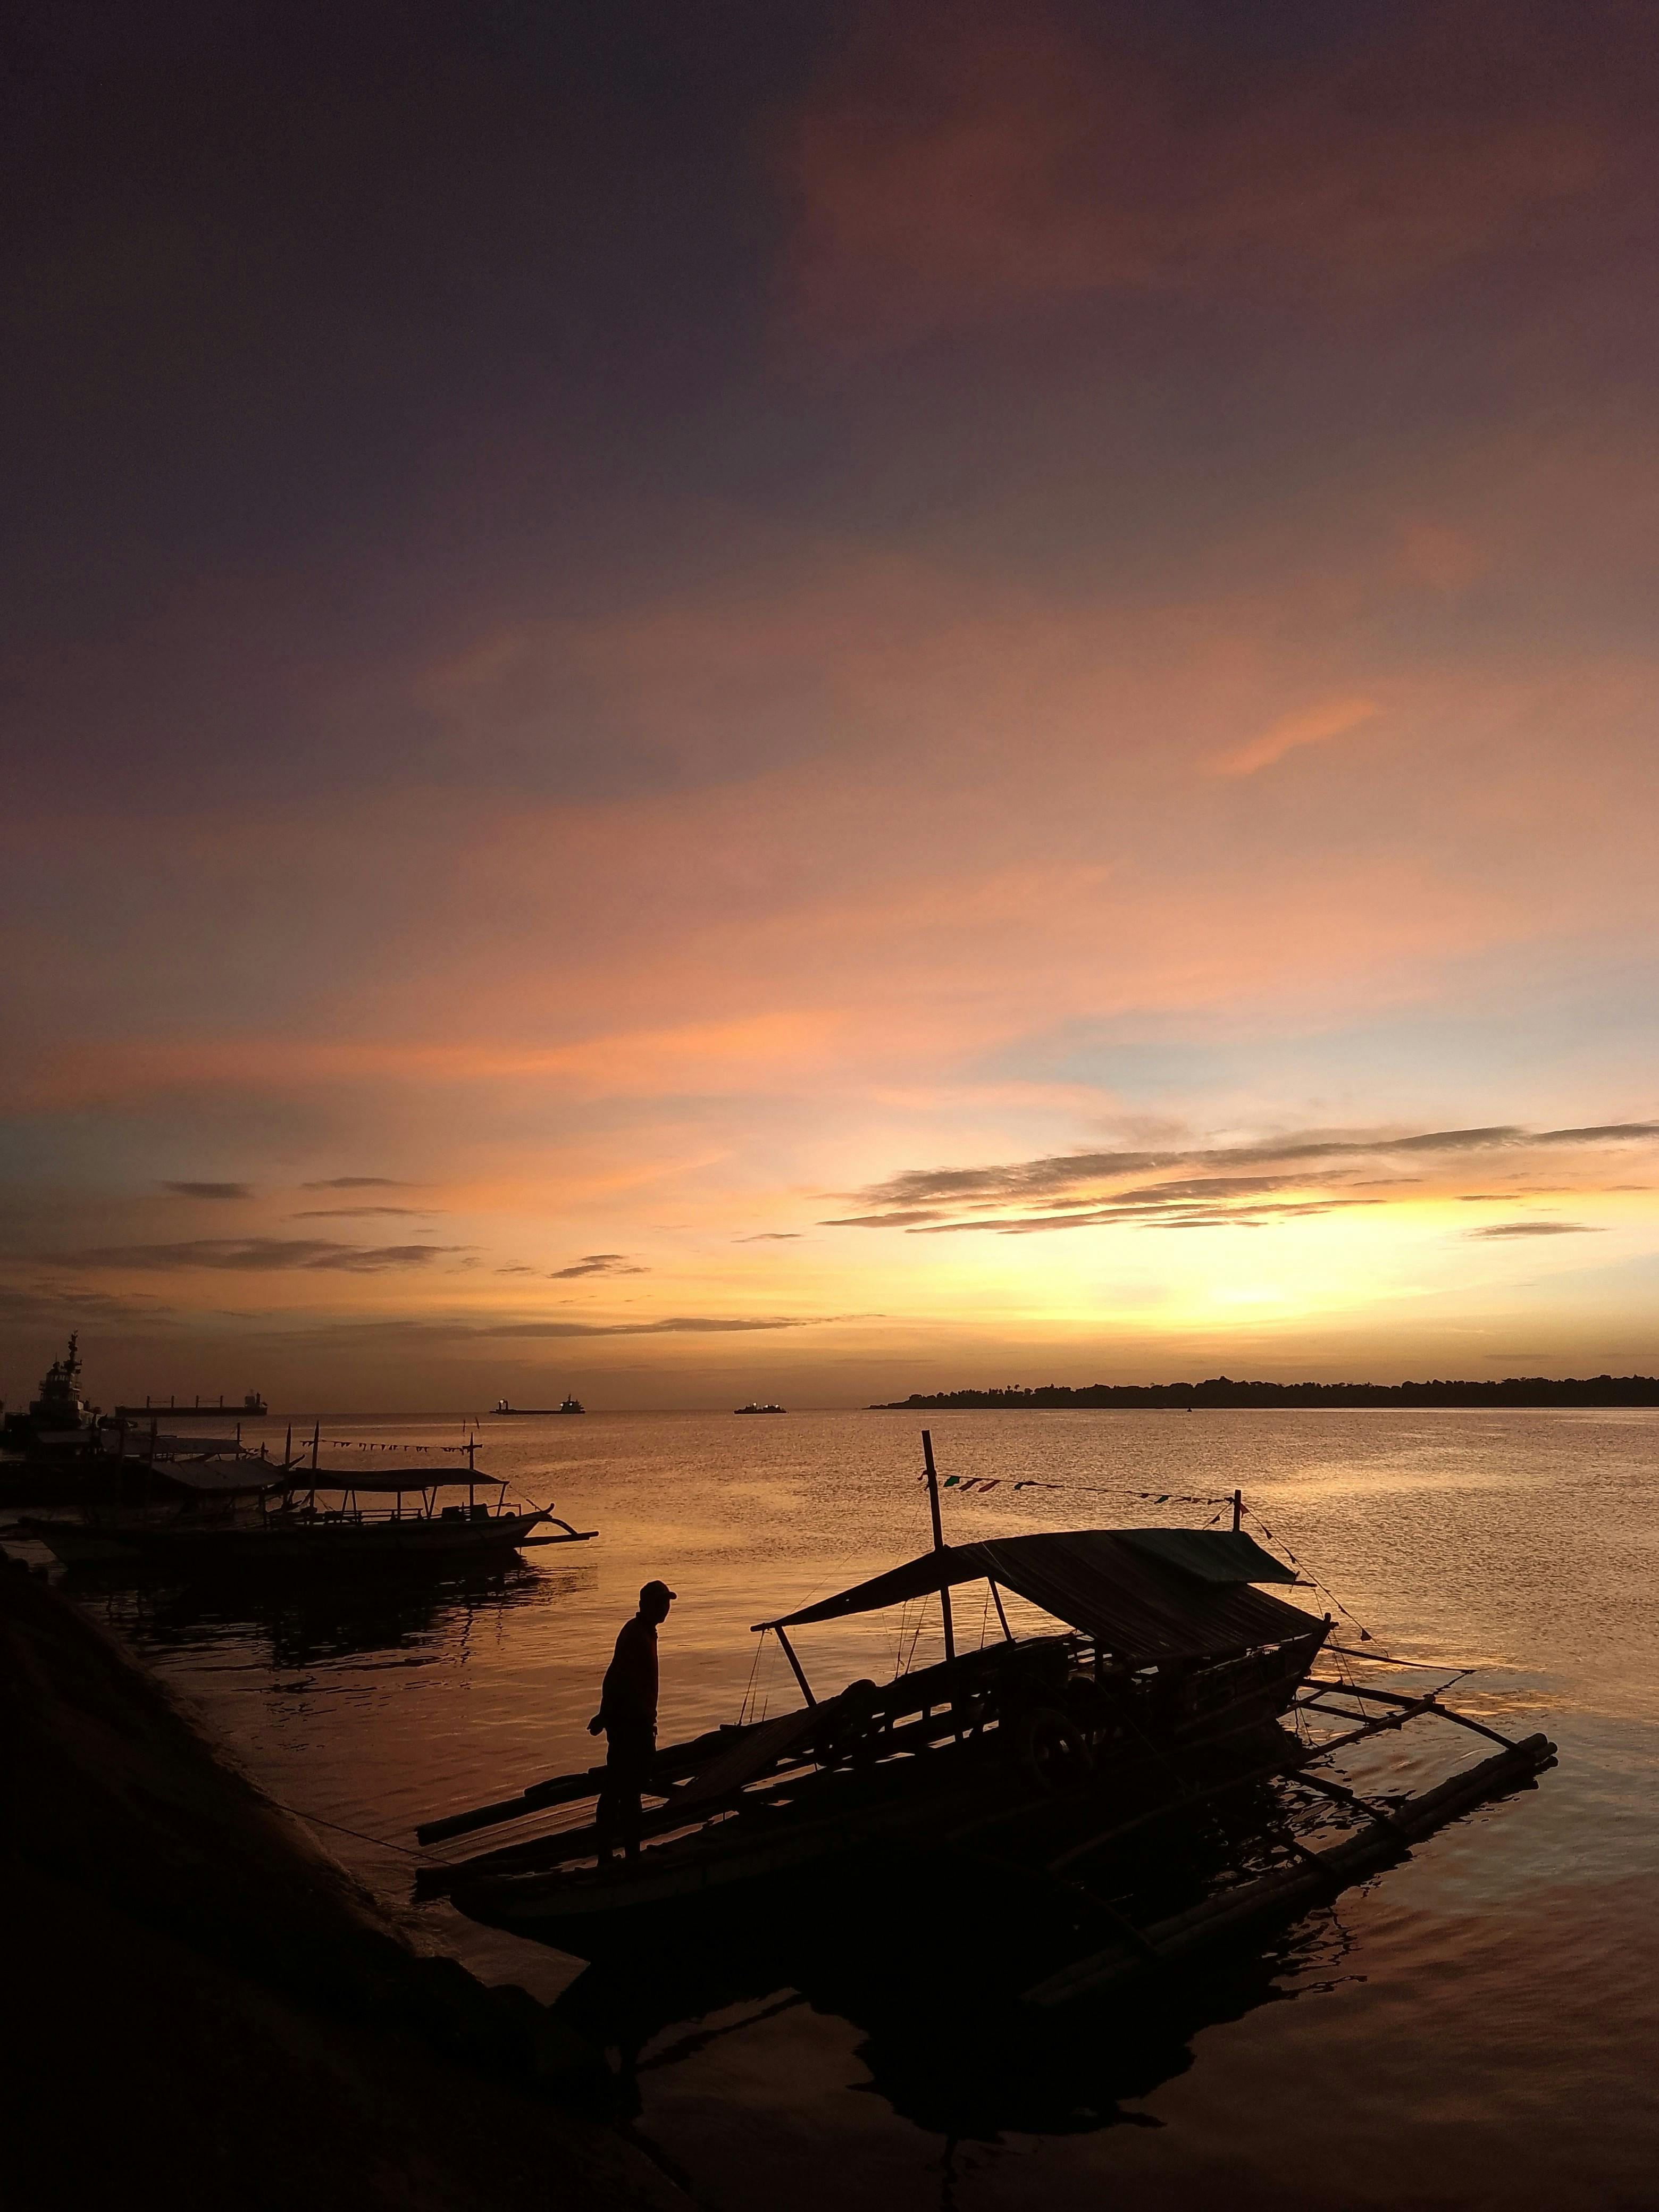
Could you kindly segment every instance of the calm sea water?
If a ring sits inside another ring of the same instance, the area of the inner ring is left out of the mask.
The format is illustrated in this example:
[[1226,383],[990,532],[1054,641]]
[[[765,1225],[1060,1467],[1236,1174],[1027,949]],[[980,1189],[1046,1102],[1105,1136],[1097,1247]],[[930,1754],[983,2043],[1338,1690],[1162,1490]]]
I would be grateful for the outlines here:
[[[1036,2069],[981,2053],[889,1987],[874,2013],[853,1985],[687,1992],[684,2015],[649,2021],[639,2059],[640,2127],[723,2212],[778,2206],[1006,2207],[1645,2207],[1659,2204],[1659,1418],[1650,1413],[1333,1413],[932,1415],[941,1472],[1001,1482],[945,1502],[948,1536],[1208,1518],[1178,1498],[1243,1490],[1247,1501],[1389,1650],[1478,1667],[1462,1702],[1516,1734],[1547,1729],[1562,1756],[1537,1788],[1476,1812],[1291,1932],[1222,1989],[1115,2006]],[[644,1578],[661,1575],[680,1595],[662,1638],[664,1741],[796,1697],[775,1645],[750,1625],[927,1547],[917,1416],[869,1413],[763,1418],[656,1415],[487,1422],[480,1461],[599,1538],[467,1589],[271,1601],[118,1592],[86,1599],[185,1694],[276,1798],[325,1822],[324,1840],[394,1907],[406,1911],[416,1820],[499,1796],[595,1756],[585,1728],[615,1632]],[[580,1973],[577,1961],[481,1930],[440,1904],[418,1913],[422,1940],[550,1998]],[[826,1684],[893,1669],[898,1621],[803,1632],[802,1656]],[[459,1437],[459,1424],[325,1423],[342,1439],[434,1446]],[[993,1882],[957,1912],[965,1948],[997,1940]],[[1434,1746],[1448,1771],[1468,1757],[1449,1729]]]

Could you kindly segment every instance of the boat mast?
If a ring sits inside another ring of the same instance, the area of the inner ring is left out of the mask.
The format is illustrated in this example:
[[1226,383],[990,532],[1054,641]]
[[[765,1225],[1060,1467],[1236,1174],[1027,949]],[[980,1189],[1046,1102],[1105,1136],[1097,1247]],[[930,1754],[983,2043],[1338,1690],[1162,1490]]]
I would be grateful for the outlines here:
[[[942,1534],[937,1474],[930,1431],[921,1431],[934,1552],[942,1555],[945,1548]],[[941,1559],[940,1594],[946,1662],[953,1662],[956,1656],[949,1586]]]

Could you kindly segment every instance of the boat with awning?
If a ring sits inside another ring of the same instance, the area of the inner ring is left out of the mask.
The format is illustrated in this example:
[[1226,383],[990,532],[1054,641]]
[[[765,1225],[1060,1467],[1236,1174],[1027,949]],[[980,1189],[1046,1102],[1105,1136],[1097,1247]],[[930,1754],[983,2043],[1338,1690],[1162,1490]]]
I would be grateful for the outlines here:
[[[924,1846],[1012,1819],[1052,1825],[1090,1818],[1149,1778],[1162,1787],[1172,1759],[1192,1770],[1283,1764],[1292,1747],[1277,1726],[1328,1637],[1330,1624],[1265,1587],[1296,1585],[1297,1573],[1243,1532],[1231,1529],[1084,1528],[944,1545],[829,1596],[756,1623],[756,1633],[777,1638],[802,1694],[799,1708],[757,1723],[721,1729],[659,1753],[644,1832],[653,1840],[631,1865],[599,1865],[592,1820],[427,1873],[424,1890],[445,1890],[473,1916],[590,1957],[652,1940],[687,1907],[750,1912],[757,1886],[869,1868],[899,1846]],[[806,1631],[921,1601],[939,1604],[946,1655],[943,1662],[823,1693],[811,1678],[801,1646]],[[421,1841],[436,1845],[477,1828],[595,1797],[605,1770],[596,1767],[420,1829]],[[981,1583],[1000,1632],[977,1649],[957,1648],[951,1593]],[[1005,1600],[1012,1594],[1043,1616],[1017,1636]]]
[[251,1453],[157,1463],[146,1471],[154,1494],[143,1504],[19,1523],[66,1564],[131,1567],[184,1580],[255,1571],[295,1575],[382,1568],[445,1570],[543,1544],[586,1542],[598,1532],[578,1530],[544,1506],[508,1504],[508,1482],[477,1467],[471,1446],[465,1459],[448,1463],[430,1459],[407,1465],[325,1466],[274,1462]]

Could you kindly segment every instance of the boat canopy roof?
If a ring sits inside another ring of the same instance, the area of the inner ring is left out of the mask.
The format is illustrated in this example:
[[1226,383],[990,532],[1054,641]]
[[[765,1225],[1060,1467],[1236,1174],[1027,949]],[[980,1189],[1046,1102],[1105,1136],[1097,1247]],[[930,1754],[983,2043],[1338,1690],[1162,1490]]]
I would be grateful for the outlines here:
[[944,1547],[762,1626],[785,1629],[878,1610],[965,1583],[987,1578],[1019,1595],[1132,1664],[1217,1657],[1311,1632],[1322,1624],[1299,1608],[1249,1585],[1257,1582],[1293,1583],[1294,1574],[1240,1531],[1161,1529],[1037,1533]]
[[285,1486],[295,1491],[356,1492],[362,1493],[403,1493],[440,1488],[491,1486],[505,1491],[507,1480],[467,1468],[464,1464],[459,1467],[394,1468],[373,1467],[358,1469],[291,1468],[284,1478]]
[[255,1458],[173,1460],[156,1462],[154,1472],[159,1479],[203,1494],[225,1495],[252,1494],[283,1488],[285,1480],[279,1469]]
[[1241,1531],[1163,1527],[1105,1532],[1151,1557],[1201,1580],[1221,1584],[1296,1583],[1296,1570],[1276,1558],[1249,1534]]

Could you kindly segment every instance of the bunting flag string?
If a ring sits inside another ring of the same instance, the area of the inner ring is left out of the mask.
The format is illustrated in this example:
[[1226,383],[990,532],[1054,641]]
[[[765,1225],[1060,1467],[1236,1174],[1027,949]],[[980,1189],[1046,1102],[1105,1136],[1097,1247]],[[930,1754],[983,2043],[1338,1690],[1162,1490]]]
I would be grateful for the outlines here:
[[423,1445],[413,1443],[391,1443],[319,1437],[317,1441],[319,1445],[331,1449],[353,1449],[363,1452],[439,1454],[452,1457],[456,1451],[465,1449],[465,1445]]
[[1126,1489],[1116,1486],[1091,1486],[1059,1482],[1033,1478],[1019,1479],[951,1476],[944,1477],[941,1488],[957,1487],[963,1495],[970,1490],[988,1491],[1006,1482],[1015,1492],[1033,1488],[1112,1497],[1158,1504],[1176,1503],[1184,1504],[1225,1507],[1231,1504],[1231,1496],[1202,1495]]
[[[1162,1505],[1167,1504],[1219,1508],[1203,1526],[1212,1527],[1235,1502],[1232,1493],[1219,1496],[1125,1489],[1117,1486],[1072,1484],[1037,1478],[962,1477],[945,1476],[941,1488],[956,1488],[963,1496],[971,1491],[989,1492],[1006,1483],[1015,1492],[1036,1489],[1118,1498]],[[1260,1515],[1240,1498],[1238,1501],[1242,1512],[1254,1521],[1269,1543],[1274,1546],[1297,1570],[1358,1631],[1361,1642],[1373,1642],[1371,1633],[1326,1583],[1272,1531]]]

